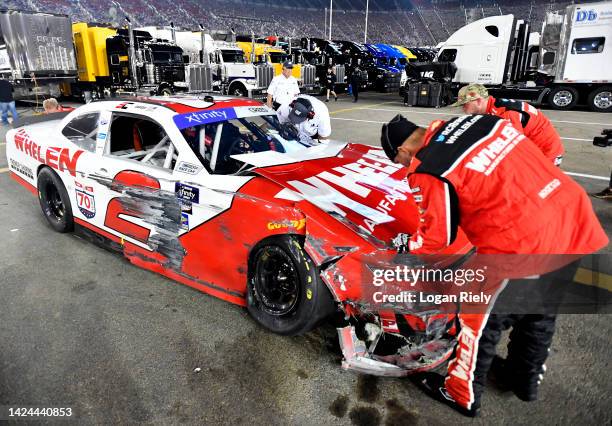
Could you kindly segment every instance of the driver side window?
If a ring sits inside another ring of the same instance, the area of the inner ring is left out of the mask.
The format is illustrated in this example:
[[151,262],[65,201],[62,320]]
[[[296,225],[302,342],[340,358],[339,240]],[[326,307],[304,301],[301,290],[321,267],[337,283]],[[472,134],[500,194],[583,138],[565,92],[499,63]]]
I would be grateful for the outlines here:
[[158,123],[143,117],[115,113],[112,117],[107,144],[105,148],[105,154],[112,156],[139,162],[151,166],[172,170],[175,164],[178,153],[165,131]]

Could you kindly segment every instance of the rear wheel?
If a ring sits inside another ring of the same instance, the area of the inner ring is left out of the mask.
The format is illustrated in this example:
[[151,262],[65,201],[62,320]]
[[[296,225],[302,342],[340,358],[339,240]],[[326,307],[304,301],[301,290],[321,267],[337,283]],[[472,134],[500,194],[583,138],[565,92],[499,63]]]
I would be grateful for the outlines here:
[[72,212],[70,200],[67,192],[59,176],[49,168],[45,167],[40,172],[38,176],[38,190],[40,206],[44,215],[51,226],[57,231],[62,233],[71,232],[74,228],[74,220]]
[[554,109],[561,110],[569,110],[575,106],[578,100],[578,91],[574,88],[570,86],[557,86],[552,89],[548,96],[548,102],[550,106]]
[[249,265],[247,308],[251,316],[264,327],[278,334],[289,335],[303,334],[313,328],[319,321],[332,313],[336,306],[328,289],[318,276],[317,269],[315,265],[294,236],[285,235],[267,239],[253,249]]
[[605,86],[596,89],[591,92],[588,97],[588,103],[589,107],[592,111],[599,112],[612,112],[612,86]]

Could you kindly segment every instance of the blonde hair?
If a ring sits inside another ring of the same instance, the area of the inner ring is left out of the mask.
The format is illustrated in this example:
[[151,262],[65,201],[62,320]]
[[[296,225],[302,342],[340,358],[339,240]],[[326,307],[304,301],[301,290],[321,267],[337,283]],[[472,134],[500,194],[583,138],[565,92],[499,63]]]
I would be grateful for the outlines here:
[[58,108],[60,106],[59,105],[58,101],[54,98],[50,98],[43,101],[43,108],[45,111],[50,110],[54,110]]

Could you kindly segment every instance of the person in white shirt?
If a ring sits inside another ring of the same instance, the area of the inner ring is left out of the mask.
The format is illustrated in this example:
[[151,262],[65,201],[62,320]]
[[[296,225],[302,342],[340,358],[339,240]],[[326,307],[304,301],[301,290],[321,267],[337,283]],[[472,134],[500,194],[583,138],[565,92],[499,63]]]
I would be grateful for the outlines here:
[[331,127],[330,115],[327,106],[320,100],[308,95],[299,95],[295,100],[290,103],[281,105],[277,111],[277,115],[281,124],[290,123],[296,128],[301,142],[310,145],[315,145],[329,139],[332,130]]
[[291,75],[293,67],[293,63],[289,61],[284,62],[281,75],[275,76],[272,80],[267,90],[267,106],[276,110],[283,104],[287,104],[294,100],[300,92],[297,79]]

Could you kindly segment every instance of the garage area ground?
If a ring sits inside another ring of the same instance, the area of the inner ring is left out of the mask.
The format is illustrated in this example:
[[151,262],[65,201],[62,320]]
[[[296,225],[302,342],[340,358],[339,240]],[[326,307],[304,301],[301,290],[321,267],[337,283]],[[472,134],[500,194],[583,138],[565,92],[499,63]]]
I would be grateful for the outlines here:
[[[72,235],[54,233],[41,214],[37,199],[10,178],[5,153],[5,128],[0,135],[0,382],[0,406],[72,407],[74,424],[96,424],[144,422],[154,424],[331,424],[335,425],[470,424],[611,424],[612,382],[610,373],[612,317],[608,315],[561,315],[539,403],[525,403],[489,388],[483,399],[482,417],[471,421],[423,395],[408,379],[380,378],[342,371],[335,329],[329,324],[300,337],[282,337],[267,332],[250,319],[245,310],[135,267],[119,256]],[[612,128],[612,115],[582,111],[564,112],[545,110],[563,138],[567,153],[562,166],[589,192],[598,192],[607,185],[612,164],[612,148],[593,147],[592,140],[604,128]],[[357,104],[345,96],[329,103],[334,138],[379,146],[380,126],[399,112],[420,125],[462,113],[459,109],[405,108],[397,94],[364,93]],[[592,198],[597,214],[612,239],[612,203]],[[221,253],[209,262],[224,262]],[[19,108],[25,116],[32,111]]]

